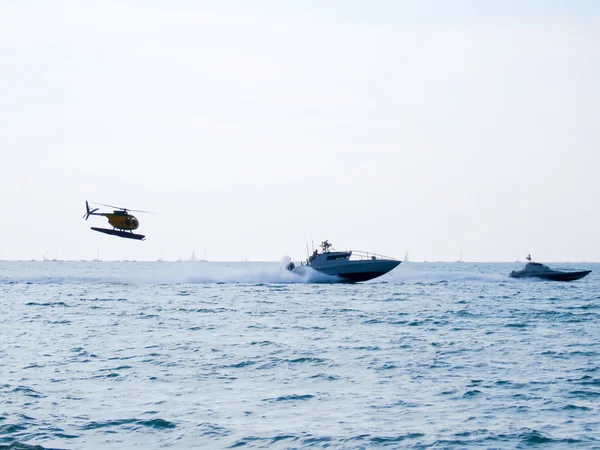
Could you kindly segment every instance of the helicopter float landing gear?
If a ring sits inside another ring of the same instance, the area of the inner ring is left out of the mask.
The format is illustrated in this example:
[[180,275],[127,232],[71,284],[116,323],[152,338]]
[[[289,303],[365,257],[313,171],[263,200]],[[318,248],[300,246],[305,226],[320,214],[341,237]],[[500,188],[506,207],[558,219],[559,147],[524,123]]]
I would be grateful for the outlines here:
[[110,235],[116,236],[129,239],[140,240],[145,240],[145,235],[135,234],[132,232],[123,231],[114,229],[108,229],[95,227],[91,227],[92,230]]

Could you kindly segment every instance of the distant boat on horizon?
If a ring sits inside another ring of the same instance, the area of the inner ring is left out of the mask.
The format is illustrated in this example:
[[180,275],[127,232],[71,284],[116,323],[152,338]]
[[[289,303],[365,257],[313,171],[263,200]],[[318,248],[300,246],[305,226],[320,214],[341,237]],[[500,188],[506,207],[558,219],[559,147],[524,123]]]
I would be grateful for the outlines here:
[[408,252],[406,252],[403,260],[403,263],[408,263],[409,261],[408,256]]
[[99,257],[99,250],[97,250],[97,254],[96,258],[91,261],[95,262],[101,262],[101,261]]
[[204,249],[204,258],[202,259],[197,259],[196,254],[195,256],[195,251],[193,251],[191,257],[186,261],[193,262],[208,262],[206,258],[206,249]]
[[456,263],[461,263],[465,262],[463,260],[463,254],[461,249],[460,254],[459,260],[456,261]]

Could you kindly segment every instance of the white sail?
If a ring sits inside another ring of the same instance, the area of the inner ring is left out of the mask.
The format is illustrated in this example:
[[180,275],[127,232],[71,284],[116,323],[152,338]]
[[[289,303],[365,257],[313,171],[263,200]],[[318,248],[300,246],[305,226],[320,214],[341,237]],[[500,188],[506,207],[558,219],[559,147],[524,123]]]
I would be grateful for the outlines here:
[[204,250],[204,257],[199,261],[203,262],[207,262],[206,255],[206,247]]

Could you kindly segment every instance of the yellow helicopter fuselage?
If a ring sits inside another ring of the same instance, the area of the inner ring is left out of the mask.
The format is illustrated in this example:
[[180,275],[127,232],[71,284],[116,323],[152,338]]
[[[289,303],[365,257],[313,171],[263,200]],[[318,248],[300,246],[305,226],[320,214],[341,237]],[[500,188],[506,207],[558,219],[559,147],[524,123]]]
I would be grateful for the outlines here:
[[139,227],[139,222],[135,216],[118,211],[113,212],[115,213],[101,213],[100,215],[107,217],[109,224],[118,229],[130,231],[135,230]]

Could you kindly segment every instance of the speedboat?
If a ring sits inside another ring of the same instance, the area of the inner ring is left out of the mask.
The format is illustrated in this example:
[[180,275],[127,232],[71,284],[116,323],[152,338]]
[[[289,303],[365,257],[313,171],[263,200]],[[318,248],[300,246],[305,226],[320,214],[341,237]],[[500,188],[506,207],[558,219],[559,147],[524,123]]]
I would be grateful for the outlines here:
[[305,263],[301,263],[299,266],[290,261],[285,267],[293,273],[300,275],[306,275],[307,271],[311,269],[333,277],[338,277],[347,282],[356,282],[367,281],[383,275],[389,272],[399,265],[401,261],[388,257],[371,253],[353,250],[343,251],[336,251],[328,241],[324,241],[320,246],[322,249],[322,254],[315,250]]
[[529,261],[523,270],[517,271],[512,271],[509,275],[509,277],[516,278],[538,278],[555,281],[572,281],[580,279],[588,275],[592,270],[574,271],[562,271],[554,270],[543,264],[531,261],[531,256],[528,255],[527,260]]

